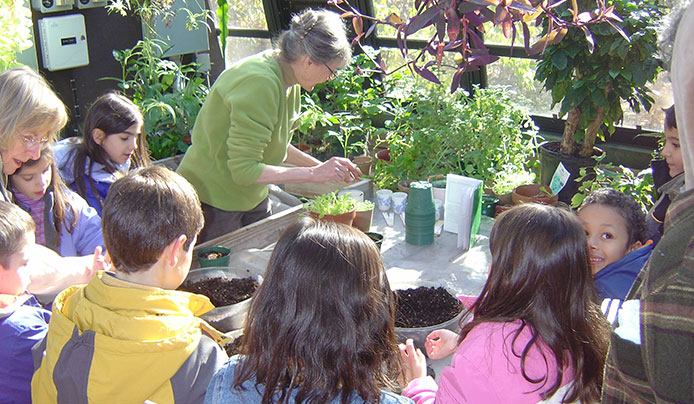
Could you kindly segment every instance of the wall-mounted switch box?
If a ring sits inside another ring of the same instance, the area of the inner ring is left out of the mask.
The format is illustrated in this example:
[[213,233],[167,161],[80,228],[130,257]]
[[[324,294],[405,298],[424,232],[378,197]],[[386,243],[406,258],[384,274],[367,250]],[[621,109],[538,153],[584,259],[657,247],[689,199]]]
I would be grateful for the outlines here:
[[40,43],[43,65],[47,70],[54,71],[88,65],[89,61],[84,17],[81,13],[61,16],[43,18],[38,20]]
[[74,0],[31,0],[31,4],[33,9],[41,13],[48,13],[62,11],[71,10],[73,7]]
[[101,7],[105,7],[107,4],[107,0],[74,0],[76,5],[78,9],[92,8]]

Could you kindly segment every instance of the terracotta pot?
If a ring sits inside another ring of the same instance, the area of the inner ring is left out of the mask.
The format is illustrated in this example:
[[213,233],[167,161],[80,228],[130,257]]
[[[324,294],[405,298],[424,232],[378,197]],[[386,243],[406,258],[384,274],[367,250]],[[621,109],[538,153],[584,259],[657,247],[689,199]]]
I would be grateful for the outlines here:
[[365,175],[370,175],[371,171],[371,167],[373,162],[373,158],[369,156],[357,156],[353,158],[353,161],[356,166],[357,165],[361,172]]
[[517,205],[524,203],[537,203],[549,205],[554,205],[558,199],[558,195],[552,193],[552,192],[548,185],[532,184],[524,185],[515,188],[512,194],[512,199],[514,204]]
[[312,150],[312,148],[310,145],[301,143],[303,144],[300,144],[296,145],[297,148],[303,152],[309,154],[311,154]]
[[403,180],[398,182],[398,189],[400,192],[404,192],[409,194],[409,184],[413,181],[411,180]]
[[355,209],[351,211],[346,213],[335,215],[324,215],[323,217],[319,217],[320,215],[315,212],[309,212],[311,216],[315,218],[320,220],[329,221],[345,224],[352,227],[356,213]]
[[387,163],[390,163],[390,150],[388,149],[384,149],[379,151],[376,153],[376,158],[383,161]]
[[364,232],[369,232],[372,223],[373,213],[373,209],[363,211],[356,211],[352,226]]

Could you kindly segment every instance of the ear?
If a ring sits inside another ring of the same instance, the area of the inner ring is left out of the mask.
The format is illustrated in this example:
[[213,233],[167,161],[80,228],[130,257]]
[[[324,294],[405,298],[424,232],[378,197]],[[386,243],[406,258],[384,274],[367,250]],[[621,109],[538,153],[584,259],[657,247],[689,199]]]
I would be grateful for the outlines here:
[[101,145],[101,144],[107,135],[106,134],[103,130],[96,128],[94,129],[93,129],[91,134],[93,139],[96,144]]
[[307,55],[304,55],[302,60],[301,60],[303,67],[307,69],[316,63]]
[[628,251],[629,253],[635,251],[643,246],[643,244],[639,241],[635,241],[628,249]]
[[167,263],[172,267],[174,267],[177,265],[181,255],[180,254],[185,252],[184,246],[187,240],[187,235],[181,234],[173,241],[167,247],[165,251]]

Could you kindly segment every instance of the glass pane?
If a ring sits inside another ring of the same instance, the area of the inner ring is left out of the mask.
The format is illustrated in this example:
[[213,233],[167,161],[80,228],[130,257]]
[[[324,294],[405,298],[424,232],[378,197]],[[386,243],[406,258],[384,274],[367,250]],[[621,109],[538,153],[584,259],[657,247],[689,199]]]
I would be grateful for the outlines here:
[[263,7],[262,0],[246,0],[242,1],[234,1],[226,2],[229,6],[228,14],[229,20],[229,27],[232,28],[257,29],[268,29]]
[[[489,22],[485,27],[484,39],[485,43],[490,44],[506,45],[510,46],[512,37],[506,38],[503,33],[503,31],[500,26],[495,26]],[[531,34],[530,45],[534,44],[540,37],[541,30],[542,28],[533,24],[529,24],[528,27]],[[522,27],[520,24],[516,24],[516,37],[514,42],[514,46],[524,47],[524,41]]]
[[663,131],[664,125],[664,114],[662,109],[670,107],[673,103],[673,96],[670,82],[666,72],[661,72],[658,77],[655,84],[650,86],[652,90],[652,96],[655,101],[650,111],[642,111],[637,114],[630,109],[627,103],[623,102],[622,106],[624,113],[624,119],[623,126],[632,127],[641,126],[642,128],[659,132]]
[[261,38],[228,37],[227,37],[227,43],[225,59],[226,66],[228,66],[234,62],[243,58],[257,53],[272,47],[271,41],[269,39]]
[[[392,13],[397,14],[400,18],[404,20],[415,15],[416,11],[414,4],[415,2],[411,0],[372,0],[374,10],[376,10],[376,17],[380,19],[384,19]],[[429,39],[435,32],[433,27],[428,27],[409,37],[411,38],[422,39]],[[380,26],[376,28],[378,36],[387,37],[395,37],[396,31],[392,28],[388,26]]]
[[[441,69],[438,69],[434,66],[430,67],[430,70],[435,73],[438,78],[444,86],[449,87],[454,73],[455,71],[453,57],[451,53],[446,53],[442,61],[442,65]],[[385,61],[388,71],[391,72],[397,69],[407,69],[407,67],[403,67],[404,59],[399,49],[389,48],[381,48],[381,58]],[[438,85],[422,78],[415,74],[417,86],[422,86],[426,87],[433,86]]]
[[542,84],[534,79],[535,72],[537,61],[530,59],[526,59],[502,57],[497,61],[487,65],[488,81],[489,85],[496,85],[507,86],[511,92],[511,98],[528,109],[531,114],[544,115],[550,116],[559,111],[559,104],[552,109],[550,109],[552,102],[551,94],[542,88]]

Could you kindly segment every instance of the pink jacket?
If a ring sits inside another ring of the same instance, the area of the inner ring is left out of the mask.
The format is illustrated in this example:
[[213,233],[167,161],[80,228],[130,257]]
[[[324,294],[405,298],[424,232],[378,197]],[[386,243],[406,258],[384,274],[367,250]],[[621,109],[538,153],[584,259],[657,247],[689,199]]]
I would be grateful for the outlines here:
[[[458,347],[452,359],[451,365],[445,368],[439,378],[439,385],[430,377],[414,379],[410,382],[401,395],[414,399],[416,404],[479,403],[491,404],[496,403],[532,404],[543,402],[539,394],[553,384],[554,379],[551,375],[545,387],[542,383],[532,384],[522,376],[520,359],[513,352],[520,353],[531,337],[531,331],[526,327],[513,344],[513,335],[522,322],[518,321],[503,323],[486,322],[475,326]],[[528,377],[538,379],[547,374],[555,375],[556,365],[550,350],[533,348],[526,359],[525,367]],[[546,401],[560,403],[567,386],[563,387],[553,398],[557,401]],[[564,385],[573,378],[573,371],[566,369],[564,375]]]

